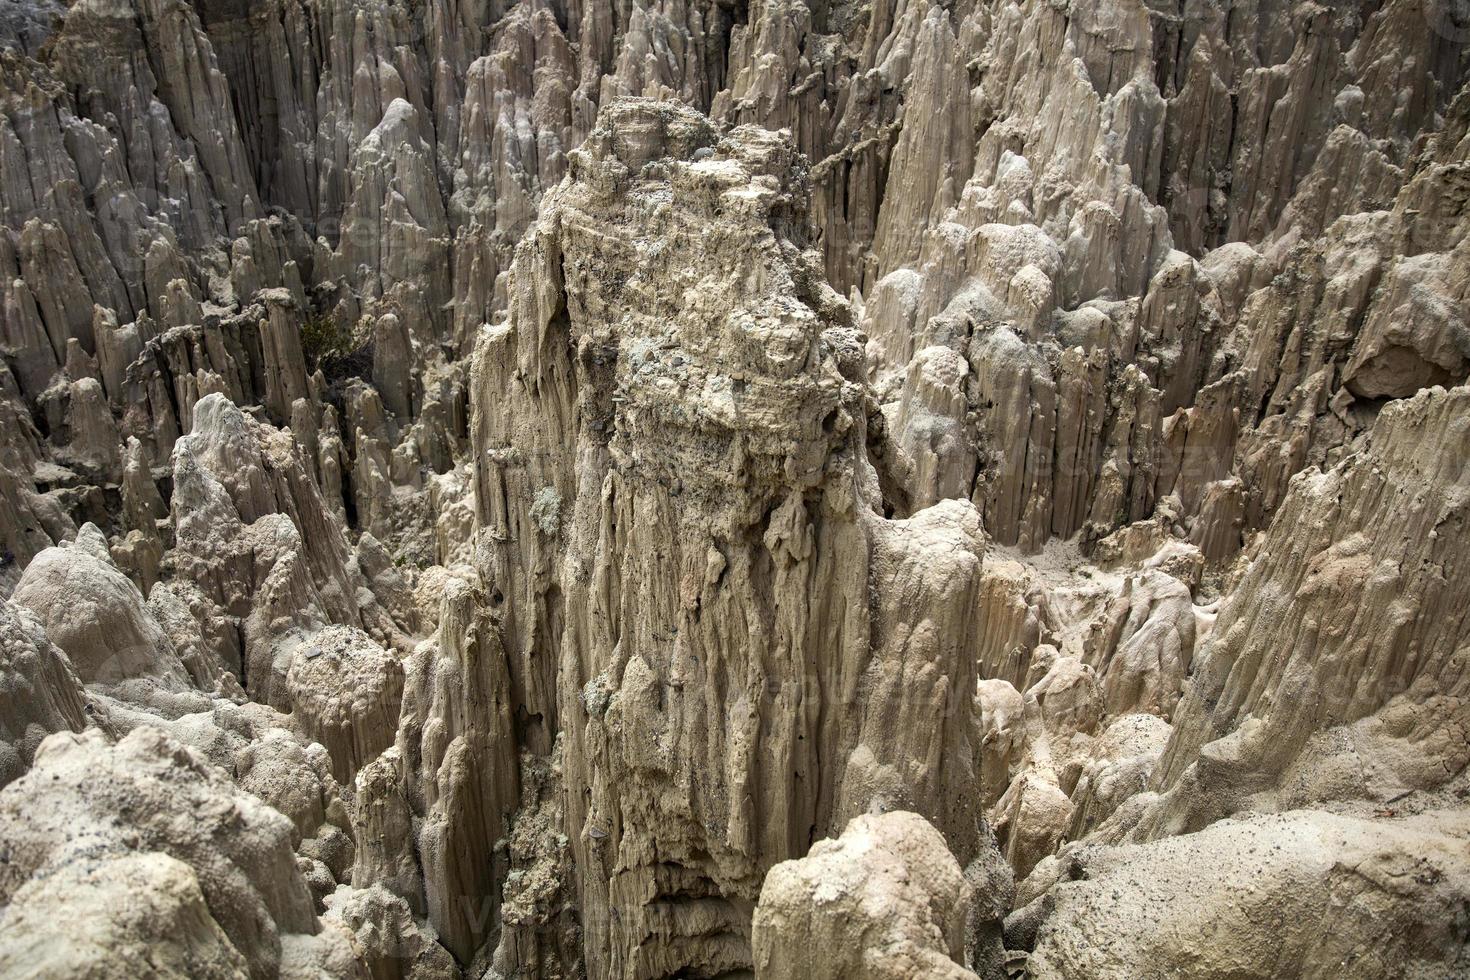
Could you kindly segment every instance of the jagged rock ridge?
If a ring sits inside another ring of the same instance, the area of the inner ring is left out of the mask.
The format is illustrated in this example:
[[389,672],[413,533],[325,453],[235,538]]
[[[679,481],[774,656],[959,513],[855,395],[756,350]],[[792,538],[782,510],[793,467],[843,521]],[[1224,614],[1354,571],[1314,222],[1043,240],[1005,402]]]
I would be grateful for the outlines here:
[[1458,976],[1466,963],[1467,554],[1470,22],[1447,0],[1326,3],[1013,0],[487,0],[34,1],[0,11],[0,934],[3,974],[400,977],[1031,976]]

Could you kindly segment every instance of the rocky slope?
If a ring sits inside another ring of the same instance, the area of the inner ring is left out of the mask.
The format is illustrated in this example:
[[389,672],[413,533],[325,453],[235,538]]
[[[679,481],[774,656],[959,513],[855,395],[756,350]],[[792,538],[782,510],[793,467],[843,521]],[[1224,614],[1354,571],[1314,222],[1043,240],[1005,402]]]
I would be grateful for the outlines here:
[[0,11],[0,974],[25,976],[356,977],[1451,977],[1470,971],[1470,617],[1470,20],[1448,0],[1278,0],[611,0],[259,0],[23,0]]

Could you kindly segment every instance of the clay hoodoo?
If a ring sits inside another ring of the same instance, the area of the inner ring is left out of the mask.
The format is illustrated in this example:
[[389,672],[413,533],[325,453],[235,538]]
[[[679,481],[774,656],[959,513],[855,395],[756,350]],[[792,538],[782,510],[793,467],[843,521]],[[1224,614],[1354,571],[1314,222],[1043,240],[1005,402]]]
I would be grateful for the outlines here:
[[23,0],[0,11],[0,970],[20,976],[509,978],[1458,976],[1470,971],[1466,897],[1470,395],[1470,23],[1454,2],[814,0],[429,0]]

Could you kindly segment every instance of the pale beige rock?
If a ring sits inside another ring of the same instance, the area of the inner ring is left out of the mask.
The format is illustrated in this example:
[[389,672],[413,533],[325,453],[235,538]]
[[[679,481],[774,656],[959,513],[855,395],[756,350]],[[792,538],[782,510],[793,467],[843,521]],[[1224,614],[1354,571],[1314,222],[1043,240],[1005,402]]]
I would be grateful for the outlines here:
[[1080,854],[1083,880],[1063,882],[1055,888],[1055,909],[1043,927],[1026,969],[1029,976],[1120,978],[1160,973],[1184,977],[1451,977],[1466,968],[1466,952],[1455,909],[1463,903],[1470,879],[1463,839],[1467,819],[1463,811],[1434,811],[1404,819],[1368,819],[1307,811],[1223,821],[1195,834],[1146,845],[1091,849]]
[[[1470,239],[1464,173],[1470,154],[1470,27],[1452,2],[984,2],[293,0],[32,0],[0,13],[0,593],[24,589],[56,636],[21,612],[0,625],[9,652],[0,783],[25,770],[40,737],[93,722],[116,735],[161,727],[291,816],[292,867],[319,912],[351,873],[359,911],[281,940],[279,974],[390,977],[449,965],[500,977],[712,975],[752,970],[751,912],[766,872],[876,806],[921,812],[990,897],[970,928],[977,974],[1004,971],[994,923],[1012,901],[989,827],[1028,876],[1012,933],[1024,953],[1087,846],[1207,828],[1230,812],[1349,806],[1462,808],[1445,779],[1465,765],[1463,637],[1455,633],[1460,485],[1433,453],[1457,459],[1462,406],[1420,414],[1420,391],[1470,376]],[[42,936],[58,903],[98,909],[96,939],[132,953],[154,935],[89,892],[130,881],[188,942],[160,945],[159,970],[227,971],[179,874],[110,861],[91,879],[60,873],[23,930]],[[72,566],[92,599],[65,606]]]
[[139,854],[108,854],[99,860],[66,862],[48,875],[35,877],[12,894],[0,917],[0,967],[7,975],[43,978],[104,978],[124,973],[128,975],[201,980],[235,980],[250,976],[248,963],[212,915],[194,868],[164,853],[153,851]]
[[324,926],[340,925],[353,935],[366,967],[366,975],[374,980],[457,980],[462,975],[450,954],[436,942],[436,935],[413,918],[404,900],[375,885],[368,888],[340,888],[327,898],[328,912],[323,917]]
[[[567,801],[566,828],[576,856],[591,972],[748,968],[747,920],[737,903],[753,902],[765,867],[803,851],[814,834],[885,799],[931,815],[967,861],[976,846],[972,698],[980,529],[974,509],[951,501],[900,522],[877,517],[881,480],[866,461],[862,374],[850,381],[833,353],[846,310],[816,277],[805,243],[800,177],[784,139],[745,127],[719,144],[706,119],[670,104],[624,101],[607,110],[518,256],[510,322],[482,334],[474,379],[477,504],[488,547],[481,569],[501,614],[513,693],[530,718],[525,745],[547,751],[546,730],[566,725],[565,781],[592,789]],[[665,283],[682,283],[672,320],[647,312],[673,302]],[[646,551],[638,542],[657,540],[673,547]],[[632,863],[613,873],[620,849]]]
[[[397,759],[401,760],[403,785],[419,822],[415,840],[428,917],[443,941],[461,962],[468,962],[487,939],[500,910],[497,884],[505,875],[504,856],[498,851],[519,801],[519,765],[508,662],[488,596],[474,586],[452,577],[444,589],[437,638],[410,661],[407,688],[396,739]],[[389,800],[368,805],[391,806]]]
[[[346,829],[347,813],[342,803],[340,788],[332,776],[331,762],[320,744],[303,745],[299,739],[284,729],[275,729],[237,750],[233,761],[235,778],[239,785],[291,819],[300,838],[314,838],[329,820],[340,829]],[[340,877],[344,867],[332,869]],[[347,864],[350,868],[350,839]]]
[[67,547],[48,549],[31,562],[13,594],[13,601],[33,612],[52,643],[65,652],[83,683],[114,685],[141,678],[166,689],[183,689],[190,684],[189,676],[166,633],[148,611],[137,587],[111,563],[110,556],[98,557],[79,542]]
[[994,805],[1006,790],[1017,769],[1024,763],[1026,744],[1025,701],[1021,693],[1007,681],[1000,679],[980,680],[976,698],[980,711],[980,741],[983,803],[988,808]]
[[[356,648],[378,648],[377,659],[392,658],[381,646],[406,643],[398,624],[374,598],[366,578],[291,435],[254,421],[217,393],[198,402],[194,430],[179,442],[174,455],[173,519],[178,547],[173,558],[179,571],[196,585],[202,599],[197,616],[206,638],[254,698],[286,712],[293,708],[290,674],[300,655],[312,649],[313,634],[328,625],[359,631]],[[388,736],[363,734],[362,746],[390,742],[397,709],[388,708],[381,723]],[[393,682],[385,676],[374,695],[387,705],[397,698]],[[366,761],[344,744],[333,750],[348,767]],[[315,709],[322,718],[338,709],[323,705]]]
[[346,980],[370,980],[365,954],[350,932],[335,923],[325,923],[321,931],[314,935],[290,935],[283,938],[281,963],[279,975],[283,980],[313,980],[324,977],[340,977]]
[[1466,458],[1470,389],[1431,389],[1384,409],[1362,452],[1325,473],[1300,474],[1248,570],[1222,606],[1189,693],[1177,709],[1175,730],[1160,766],[1159,786],[1170,791],[1146,824],[1149,835],[1194,829],[1242,807],[1246,798],[1280,784],[1315,732],[1380,718],[1377,738],[1418,742],[1440,762],[1436,776],[1391,764],[1341,788],[1351,797],[1385,797],[1408,788],[1430,788],[1464,767],[1465,748],[1437,734],[1464,706],[1466,634],[1458,610],[1466,577],[1455,570],[1463,552],[1456,535],[1445,532],[1467,505],[1464,468],[1449,461]]
[[1053,852],[1064,839],[1074,817],[1074,805],[1067,795],[1042,772],[1025,772],[1017,776],[991,810],[990,820],[995,829],[1003,853],[1020,878],[1028,875],[1040,860]]
[[1140,711],[1170,718],[1186,677],[1191,673],[1196,627],[1192,597],[1186,585],[1162,572],[1150,571],[1126,579],[1119,595],[1111,604],[1104,618],[1093,622],[1087,644],[1087,659],[1098,672],[1108,714],[1122,715]]
[[777,865],[767,874],[755,912],[753,938],[756,977],[776,979],[862,977],[880,978],[975,977],[962,963],[965,944],[965,909],[970,900],[967,883],[939,833],[916,814],[900,812],[854,817],[840,837],[817,842],[805,858]]
[[423,875],[418,861],[412,811],[405,792],[401,758],[396,747],[391,747],[357,772],[352,810],[352,830],[359,844],[354,853],[353,882],[360,887],[380,886],[406,900],[415,914],[422,915],[426,910]]
[[502,895],[500,940],[492,958],[492,970],[507,978],[536,977],[559,970],[576,974],[582,961],[581,931],[575,911],[570,842],[560,830],[564,817],[560,741],[548,761],[525,756],[521,771],[521,806],[515,817],[507,843],[511,866]]
[[1110,723],[1100,735],[1091,750],[1092,758],[1084,767],[1070,796],[1073,805],[1072,822],[1066,833],[1068,840],[1082,839],[1115,813],[1124,802],[1149,789],[1155,767],[1167,743],[1171,730],[1170,725],[1156,714],[1124,714]]
[[[280,937],[288,932],[313,933],[316,927],[306,886],[296,870],[290,843],[291,824],[286,818],[233,786],[226,774],[189,749],[154,730],[142,728],[112,747],[101,732],[55,734],[39,748],[32,771],[0,792],[0,820],[8,860],[0,868],[0,895],[9,916],[21,914],[25,901],[55,901],[40,883],[57,871],[76,867],[91,854],[123,857],[131,853],[143,861],[132,870],[159,878],[146,894],[155,893],[161,911],[179,918],[188,929],[174,940],[206,961],[242,962],[251,977],[273,976],[280,959]],[[126,863],[113,874],[73,876],[67,884],[90,894],[105,887],[111,904],[119,905],[116,891],[130,871]],[[126,931],[151,927],[125,914],[113,927]]]
[[64,730],[81,731],[94,721],[95,708],[88,704],[87,695],[66,654],[51,644],[41,624],[23,607],[0,602],[0,719],[0,787],[26,772],[42,740],[51,733]]
[[326,747],[338,782],[350,785],[358,771],[392,743],[404,689],[404,669],[395,653],[382,647],[360,630],[334,625],[314,632],[290,654],[290,667],[285,680],[289,700],[306,733]]

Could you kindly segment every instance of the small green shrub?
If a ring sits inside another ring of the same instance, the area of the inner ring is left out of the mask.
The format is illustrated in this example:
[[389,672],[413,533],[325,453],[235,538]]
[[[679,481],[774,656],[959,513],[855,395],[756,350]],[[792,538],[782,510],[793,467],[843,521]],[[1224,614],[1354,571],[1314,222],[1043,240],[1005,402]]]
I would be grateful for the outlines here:
[[323,362],[346,356],[352,352],[353,340],[351,331],[330,311],[309,314],[302,322],[300,334],[302,350],[310,370],[315,371]]

